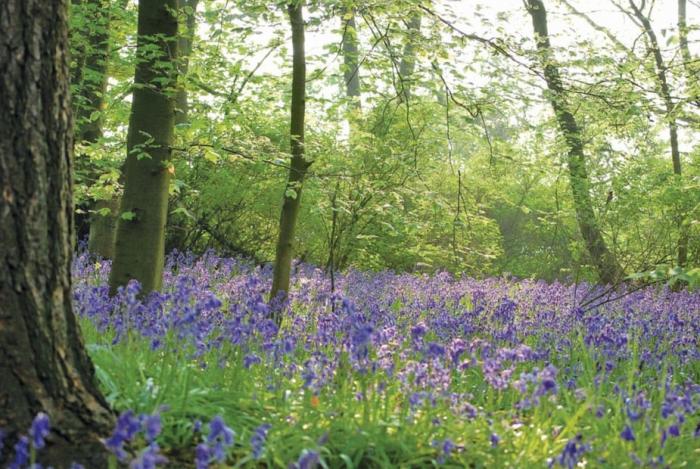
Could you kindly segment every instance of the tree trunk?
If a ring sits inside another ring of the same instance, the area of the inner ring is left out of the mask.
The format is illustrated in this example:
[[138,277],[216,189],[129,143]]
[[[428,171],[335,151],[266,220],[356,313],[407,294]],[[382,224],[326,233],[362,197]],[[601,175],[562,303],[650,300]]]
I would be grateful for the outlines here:
[[[290,140],[291,146],[291,160],[290,169],[284,195],[280,219],[279,231],[270,300],[283,300],[289,291],[291,266],[293,254],[295,231],[300,205],[303,184],[306,173],[310,163],[304,159],[305,82],[306,78],[304,24],[301,1],[288,4],[288,11],[292,32],[293,59]],[[275,320],[279,325],[281,321],[280,310],[276,308],[273,312]]]
[[181,124],[188,122],[189,105],[188,96],[185,79],[187,75],[189,67],[189,60],[192,50],[195,35],[196,21],[196,9],[200,0],[180,0],[180,8],[185,13],[184,31],[178,38],[178,53],[180,58],[179,65],[179,72],[181,83],[178,88],[176,98],[176,105],[175,124]]
[[175,15],[178,0],[141,0],[139,4],[138,21],[137,59],[132,105],[127,140],[127,157],[124,170],[125,182],[117,229],[114,259],[110,276],[110,288],[111,294],[132,279],[137,279],[142,285],[142,295],[161,288],[164,259],[164,230],[167,217],[169,181],[173,168],[170,162],[174,132],[176,79],[177,75],[177,19]]
[[612,254],[608,249],[597,223],[590,195],[589,180],[580,128],[573,114],[569,109],[566,97],[557,66],[552,62],[546,12],[542,0],[527,0],[527,8],[532,20],[537,46],[544,70],[545,79],[550,93],[550,99],[560,130],[564,137],[567,145],[567,159],[571,190],[579,229],[601,281],[612,285],[622,279],[623,271]]
[[686,17],[686,12],[687,8],[686,0],[678,0],[678,18],[679,46],[683,60],[683,64],[686,75],[686,87],[689,92],[689,100],[696,106],[700,107],[700,80],[698,76],[700,71],[691,54],[688,43],[688,29]]
[[[682,175],[677,123],[675,115],[676,110],[669,86],[666,72],[667,68],[662,56],[656,35],[649,20],[632,0],[630,0],[630,4],[636,17],[641,23],[649,41],[650,51],[653,55],[657,74],[659,93],[664,102],[668,125],[673,172],[677,177],[675,182],[680,185]],[[683,222],[683,210],[679,208],[676,216],[679,233],[677,244],[677,262],[679,266],[684,267],[687,261],[688,245],[688,234]]]
[[344,78],[346,90],[346,95],[350,103],[352,109],[358,110],[361,108],[360,97],[359,57],[358,36],[356,27],[355,14],[354,9],[350,7],[346,9],[343,17],[345,22],[343,41],[344,71]]
[[416,56],[416,45],[417,39],[420,33],[421,23],[422,16],[418,13],[413,13],[410,18],[408,25],[407,36],[403,51],[399,68],[399,77],[401,89],[400,100],[409,100],[411,96],[412,90],[413,75],[415,70]]
[[[85,33],[87,45],[76,60],[82,70],[73,77],[81,81],[76,84],[79,91],[74,97],[73,102],[76,115],[75,140],[81,144],[90,145],[96,143],[103,135],[103,122],[104,96],[107,86],[109,58],[110,53],[109,34],[111,10],[111,2],[107,0],[86,0],[75,5],[82,9],[89,26]],[[99,200],[92,204],[91,211],[88,244],[89,251],[105,258],[112,258],[117,212],[119,200],[116,196],[110,200]],[[104,208],[110,208],[110,214],[100,214],[96,212]],[[93,167],[87,174],[94,174],[92,178],[98,178]],[[91,164],[83,158],[78,160],[84,164]]]
[[73,138],[69,93],[69,72],[67,40],[67,0],[4,0],[0,7],[0,131],[0,263],[0,420],[0,427],[10,432],[9,447],[28,429],[35,414],[43,410],[51,417],[52,427],[46,446],[39,454],[42,463],[66,468],[72,460],[91,467],[106,467],[107,453],[99,438],[107,435],[113,423],[113,416],[96,384],[93,367],[85,351],[77,320],[73,312],[70,269],[73,246],[72,165]]

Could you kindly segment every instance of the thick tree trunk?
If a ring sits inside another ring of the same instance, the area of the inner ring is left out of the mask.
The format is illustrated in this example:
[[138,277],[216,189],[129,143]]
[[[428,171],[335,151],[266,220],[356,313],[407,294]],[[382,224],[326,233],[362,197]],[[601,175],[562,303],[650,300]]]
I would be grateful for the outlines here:
[[127,141],[127,157],[124,170],[125,182],[117,229],[114,259],[110,276],[110,289],[112,293],[132,279],[138,280],[142,287],[142,295],[161,288],[164,259],[164,230],[167,217],[169,184],[172,171],[170,160],[174,133],[177,66],[177,19],[175,15],[178,0],[141,0],[139,4],[138,25],[137,58],[132,106]]
[[[293,254],[295,231],[299,211],[304,179],[310,163],[304,157],[305,84],[306,78],[306,68],[304,44],[304,24],[301,1],[288,5],[288,11],[292,32],[293,58],[291,112],[291,160],[290,169],[284,195],[280,219],[279,231],[270,300],[283,300],[289,290],[291,266]],[[274,320],[279,324],[282,320],[276,308]]]
[[550,99],[560,130],[564,137],[567,145],[567,159],[571,190],[579,229],[601,281],[608,284],[613,284],[621,280],[624,272],[608,249],[597,223],[590,195],[589,181],[583,142],[580,129],[573,114],[569,109],[566,97],[557,66],[552,62],[546,12],[542,0],[527,0],[528,11],[531,16],[538,50],[543,65],[545,78],[550,94]]
[[415,71],[416,57],[416,45],[417,39],[420,33],[422,15],[416,12],[411,15],[408,24],[407,36],[403,51],[399,68],[399,75],[401,90],[400,100],[410,100],[414,78],[413,77]]
[[184,30],[178,39],[179,73],[182,82],[178,88],[176,98],[176,105],[175,124],[181,124],[188,122],[189,103],[185,80],[189,67],[189,61],[192,50],[195,35],[196,21],[196,9],[200,0],[180,0],[180,7],[185,15]]
[[[657,75],[659,93],[664,102],[668,125],[673,172],[677,177],[678,184],[682,176],[681,160],[679,146],[677,121],[675,116],[676,112],[676,104],[673,100],[668,82],[666,65],[663,59],[657,37],[648,19],[632,0],[629,1],[635,16],[641,23],[649,42],[649,47],[654,59]],[[688,250],[688,234],[683,222],[684,214],[680,208],[676,216],[679,233],[677,244],[677,264],[682,267],[686,265]]]
[[100,439],[108,434],[114,419],[96,384],[93,367],[85,351],[77,320],[72,310],[70,267],[73,247],[72,164],[72,136],[67,53],[67,0],[4,0],[0,5],[0,131],[0,310],[0,427],[10,432],[9,446],[28,429],[35,414],[42,411],[50,416],[53,428],[39,459],[44,463],[66,468],[72,460],[89,467],[106,467],[106,450]]

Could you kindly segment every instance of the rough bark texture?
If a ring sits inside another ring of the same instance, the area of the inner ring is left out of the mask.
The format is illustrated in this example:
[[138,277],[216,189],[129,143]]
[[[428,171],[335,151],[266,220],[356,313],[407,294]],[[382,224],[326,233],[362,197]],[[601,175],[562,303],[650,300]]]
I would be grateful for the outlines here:
[[12,445],[20,432],[26,432],[36,412],[43,411],[50,415],[53,427],[46,447],[39,453],[42,463],[66,468],[72,460],[89,467],[106,467],[106,450],[99,439],[108,434],[114,419],[96,384],[93,367],[85,351],[78,324],[72,310],[70,268],[73,245],[72,166],[72,128],[69,93],[69,71],[67,57],[67,0],[3,0],[0,4],[0,130],[0,308],[0,426],[11,433],[5,447]]
[[164,230],[167,217],[169,184],[172,168],[170,164],[175,120],[175,93],[177,70],[177,20],[176,16],[177,0],[141,0],[139,4],[138,23],[137,58],[133,96],[127,140],[127,157],[124,170],[125,181],[116,238],[114,259],[110,276],[110,289],[112,293],[132,279],[138,280],[142,286],[142,295],[161,288],[164,259]]
[[[195,12],[198,6],[199,0],[180,0],[180,6],[185,15],[184,30],[178,39],[179,73],[182,78],[186,77],[189,67],[189,59],[192,51],[194,36],[195,38],[196,18]],[[178,88],[176,99],[176,108],[175,123],[180,124],[188,122],[189,103],[187,90],[184,81]]]
[[545,6],[541,0],[527,0],[528,11],[531,16],[538,49],[544,70],[545,79],[549,90],[549,96],[559,127],[568,147],[567,155],[570,183],[578,225],[590,256],[603,283],[613,284],[622,279],[623,271],[607,247],[598,225],[592,205],[584,147],[579,126],[573,114],[569,109],[566,96],[557,67],[552,61]]
[[[675,115],[676,109],[676,105],[673,100],[668,82],[667,73],[667,67],[663,59],[657,37],[653,29],[649,20],[637,6],[634,2],[630,0],[630,6],[632,7],[635,17],[641,22],[645,33],[649,41],[649,47],[654,59],[657,75],[657,82],[659,89],[659,93],[664,102],[669,133],[673,171],[676,176],[680,179],[682,175],[681,160],[679,146],[677,121]],[[687,230],[684,226],[683,219],[682,210],[679,211],[677,223],[679,231],[679,237],[677,243],[677,261],[679,266],[685,266],[687,261],[688,247],[688,237]]]
[[351,107],[359,110],[361,106],[360,99],[359,55],[358,40],[354,9],[347,8],[343,17],[345,22],[343,41],[344,71],[344,79],[346,87],[346,95],[351,103]]
[[[278,238],[270,299],[275,300],[285,296],[289,290],[291,266],[293,254],[295,231],[300,205],[304,178],[310,163],[304,159],[305,82],[306,78],[306,68],[304,44],[304,24],[301,1],[288,5],[288,11],[292,32],[293,58],[291,114],[291,160],[290,169],[283,199],[283,204],[281,212]],[[281,320],[277,309],[275,320],[279,324]]]
[[411,96],[411,91],[416,61],[416,41],[417,37],[420,33],[421,23],[422,16],[418,13],[414,13],[410,18],[408,25],[408,34],[402,55],[399,70],[401,89],[401,100],[409,100]]

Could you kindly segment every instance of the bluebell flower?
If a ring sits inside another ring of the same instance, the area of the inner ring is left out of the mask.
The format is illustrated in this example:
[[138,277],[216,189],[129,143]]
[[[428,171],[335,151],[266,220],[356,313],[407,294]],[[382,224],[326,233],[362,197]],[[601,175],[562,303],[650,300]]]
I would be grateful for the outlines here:
[[144,431],[147,441],[151,442],[160,434],[162,427],[160,415],[156,413],[156,414],[145,416],[143,423]]
[[133,411],[128,410],[119,415],[112,434],[105,442],[106,447],[122,461],[126,458],[127,454],[123,447],[124,443],[130,441],[141,429],[141,420],[134,415]]
[[159,446],[154,441],[135,459],[129,465],[130,469],[155,469],[159,465],[165,464],[167,460],[160,452]]
[[195,449],[195,463],[196,469],[207,469],[209,465],[210,455],[210,448],[204,443],[200,443]]
[[11,469],[19,469],[23,467],[28,464],[30,455],[29,453],[30,447],[30,441],[28,437],[24,435],[22,435],[14,446],[15,456],[9,467]]
[[291,464],[290,467],[294,469],[314,469],[318,464],[320,460],[320,456],[318,452],[305,449],[296,463]]
[[211,447],[211,455],[219,462],[223,462],[226,457],[225,450],[229,447],[233,445],[235,433],[232,429],[227,426],[221,416],[215,416],[209,424],[210,431],[206,441]]
[[48,415],[42,412],[39,412],[32,421],[31,427],[29,433],[31,438],[31,442],[34,448],[41,449],[45,447],[45,438],[50,434],[50,423]]
[[628,441],[634,441],[635,437],[632,428],[628,425],[626,425],[620,435],[623,440]]
[[267,434],[271,426],[268,422],[257,427],[253,433],[251,440],[251,446],[254,458],[259,459],[262,455],[264,449],[264,445],[267,437]]
[[495,447],[499,445],[501,439],[500,438],[496,433],[491,433],[490,438],[490,442],[492,447]]
[[551,469],[555,464],[570,469],[575,468],[583,454],[590,450],[590,445],[582,444],[582,435],[578,435],[570,440],[569,440],[559,456],[550,461],[549,466]]

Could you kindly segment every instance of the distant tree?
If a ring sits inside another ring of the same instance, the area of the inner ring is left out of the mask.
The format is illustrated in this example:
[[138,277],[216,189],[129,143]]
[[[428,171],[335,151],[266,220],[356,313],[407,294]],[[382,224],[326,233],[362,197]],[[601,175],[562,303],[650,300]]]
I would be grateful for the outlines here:
[[544,72],[545,81],[549,90],[549,97],[559,128],[567,147],[567,160],[570,184],[578,225],[590,256],[595,266],[601,281],[612,285],[622,279],[623,271],[608,248],[598,225],[591,201],[588,172],[583,142],[579,125],[567,102],[567,97],[560,77],[559,70],[552,57],[545,6],[541,0],[527,0],[526,5],[532,20],[537,48]]
[[[105,95],[107,88],[110,51],[110,29],[113,0],[90,0],[74,1],[72,6],[80,10],[82,28],[75,32],[81,44],[75,47],[78,53],[74,59],[76,69],[73,74],[74,85],[78,92],[72,97],[76,115],[75,136],[76,143],[82,145],[91,145],[97,143],[103,135],[103,113],[105,105]],[[115,230],[119,203],[118,197],[114,196],[109,198],[97,200],[91,208],[88,249],[101,257],[109,258],[113,256]],[[84,168],[92,179],[97,179],[95,167]],[[80,158],[77,163],[90,164],[89,158]]]
[[[300,207],[302,191],[305,176],[310,164],[305,158],[304,142],[306,79],[305,36],[304,32],[303,5],[301,1],[288,4],[288,11],[292,32],[293,60],[290,132],[291,156],[291,162],[283,199],[283,203],[280,218],[278,239],[277,243],[272,286],[270,296],[271,300],[286,296],[289,290],[290,283],[291,265],[293,255],[295,231]],[[275,319],[278,323],[282,320],[277,310]]]
[[[659,90],[659,94],[663,100],[665,108],[665,119],[668,123],[669,138],[670,144],[673,173],[679,180],[682,176],[682,169],[678,135],[678,126],[676,116],[677,108],[680,104],[675,102],[672,95],[667,74],[668,67],[663,58],[657,37],[649,19],[634,1],[630,0],[629,3],[635,17],[641,24],[648,41],[649,53],[653,56],[656,72],[657,85]],[[676,215],[679,233],[677,244],[677,264],[682,267],[686,265],[688,253],[688,244],[689,238],[687,229],[684,225],[682,210],[676,210],[680,213]]]
[[124,192],[121,202],[115,245],[115,253],[110,276],[110,289],[112,293],[133,278],[142,284],[142,295],[161,288],[164,263],[164,232],[168,210],[169,185],[174,166],[170,163],[174,135],[176,78],[177,74],[177,0],[141,0],[139,4],[138,21],[137,60],[127,143],[127,157],[124,169]]
[[92,364],[86,353],[76,317],[73,312],[70,268],[73,249],[72,160],[73,151],[72,114],[70,109],[67,34],[67,0],[5,0],[0,8],[0,105],[4,111],[0,115],[0,274],[0,427],[10,433],[4,444],[10,447],[28,429],[34,416],[42,410],[51,416],[52,430],[39,458],[42,463],[66,468],[73,460],[89,467],[107,467],[106,449],[101,441],[113,424],[113,416],[97,386]]

